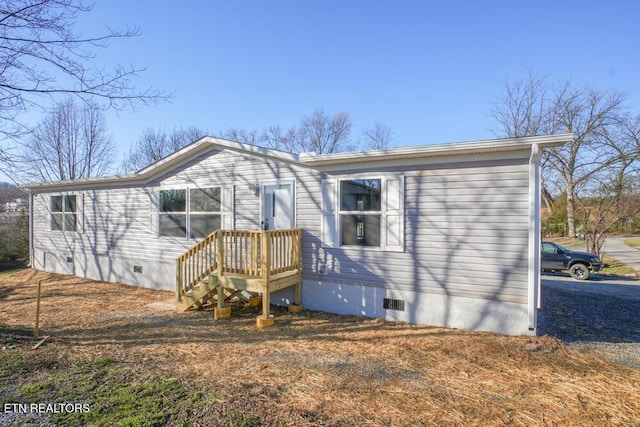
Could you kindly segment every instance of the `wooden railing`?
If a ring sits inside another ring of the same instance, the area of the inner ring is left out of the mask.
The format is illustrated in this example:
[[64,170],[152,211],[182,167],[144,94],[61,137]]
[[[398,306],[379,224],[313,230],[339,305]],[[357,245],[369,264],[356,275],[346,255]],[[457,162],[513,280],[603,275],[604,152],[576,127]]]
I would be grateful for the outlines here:
[[301,229],[287,229],[285,230],[274,230],[261,232],[261,250],[262,270],[261,277],[266,278],[281,273],[298,269],[301,270]]
[[182,301],[184,295],[191,290],[206,277],[217,269],[217,231],[214,232],[182,254],[176,260],[176,295],[177,301]]
[[256,276],[261,276],[260,251],[260,247],[261,237],[263,232],[258,230],[249,231],[231,230],[220,230],[217,235],[217,245],[219,252],[218,261],[223,267],[219,272],[221,275],[230,274]]
[[176,259],[176,288],[178,302],[182,300],[182,296],[191,290],[206,277],[215,272],[217,276],[236,275],[260,278],[268,282],[270,277],[277,274],[301,269],[301,229],[265,230],[217,230]]

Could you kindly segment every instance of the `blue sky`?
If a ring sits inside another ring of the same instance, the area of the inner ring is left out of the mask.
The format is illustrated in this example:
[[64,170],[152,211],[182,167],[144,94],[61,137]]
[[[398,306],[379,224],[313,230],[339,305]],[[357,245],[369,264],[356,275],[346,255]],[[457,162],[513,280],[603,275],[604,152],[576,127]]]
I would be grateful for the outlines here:
[[272,125],[291,126],[318,107],[329,113],[347,111],[353,119],[355,137],[367,126],[378,120],[392,129],[394,147],[492,138],[496,125],[490,115],[491,104],[502,95],[505,81],[525,77],[529,68],[553,81],[572,79],[576,84],[628,92],[628,109],[640,114],[639,34],[640,2],[632,1],[271,1],[145,1],[113,0],[98,2],[91,13],[80,18],[78,27],[86,34],[100,33],[106,24],[117,29],[136,24],[143,30],[140,37],[115,42],[106,50],[99,51],[96,64],[124,63],[147,68],[138,81],[138,87],[151,86],[176,93],[170,103],[140,108],[136,112],[108,113],[108,125],[123,155],[147,127],[169,130],[175,127],[194,125],[213,132],[229,128],[262,129]]

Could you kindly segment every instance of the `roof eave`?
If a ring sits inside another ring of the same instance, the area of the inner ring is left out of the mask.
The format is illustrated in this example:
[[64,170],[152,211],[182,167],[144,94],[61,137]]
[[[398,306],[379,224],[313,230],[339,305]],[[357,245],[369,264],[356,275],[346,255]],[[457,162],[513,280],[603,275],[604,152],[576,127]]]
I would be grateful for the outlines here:
[[242,152],[294,163],[299,163],[299,155],[261,147],[253,145],[207,136],[199,139],[153,164],[133,174],[122,175],[75,180],[60,181],[49,183],[32,184],[25,187],[35,190],[43,190],[63,188],[73,188],[114,183],[122,185],[138,183],[147,183],[157,176],[169,170],[183,162],[216,147]]
[[144,184],[161,174],[201,153],[216,147],[292,163],[307,167],[360,163],[404,159],[411,159],[444,156],[513,151],[529,149],[536,144],[542,148],[562,145],[574,139],[574,135],[569,133],[557,135],[511,138],[420,146],[415,146],[382,150],[342,153],[323,155],[300,155],[212,137],[204,137],[144,169],[132,174],[68,181],[61,181],[49,183],[32,184],[24,187],[33,190],[51,190],[95,186],[102,186],[114,183],[119,185]]
[[308,166],[319,166],[380,161],[457,155],[515,151],[528,149],[535,144],[542,147],[560,146],[574,139],[574,134],[568,133],[557,135],[510,138],[454,143],[420,146],[416,146],[382,150],[340,153],[315,156],[301,156],[300,161]]

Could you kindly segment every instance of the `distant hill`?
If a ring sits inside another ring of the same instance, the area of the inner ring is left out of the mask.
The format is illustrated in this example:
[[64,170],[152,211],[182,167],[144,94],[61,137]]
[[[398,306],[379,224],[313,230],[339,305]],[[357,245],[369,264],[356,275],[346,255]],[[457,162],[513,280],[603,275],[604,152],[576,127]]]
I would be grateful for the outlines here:
[[16,187],[14,184],[5,182],[0,182],[0,205],[14,200],[18,198],[26,199],[28,196],[27,192]]

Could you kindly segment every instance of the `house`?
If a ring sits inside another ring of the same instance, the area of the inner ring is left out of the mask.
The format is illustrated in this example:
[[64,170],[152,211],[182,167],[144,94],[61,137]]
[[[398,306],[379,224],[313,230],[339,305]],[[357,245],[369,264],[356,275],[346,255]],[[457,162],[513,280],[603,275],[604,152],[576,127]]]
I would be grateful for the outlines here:
[[26,212],[28,208],[28,202],[26,199],[18,198],[10,202],[5,203],[3,207],[0,211],[8,212],[9,213]]
[[[300,253],[288,252],[288,261],[300,274],[301,286],[290,287],[294,279],[282,279],[272,295],[271,304],[289,304],[299,297],[307,309],[441,326],[515,334],[535,334],[540,284],[539,252],[540,238],[540,157],[543,149],[571,141],[572,134],[564,134],[320,155],[288,153],[207,136],[133,175],[31,185],[31,265],[38,269],[172,291],[194,267],[202,269],[192,275],[199,281],[217,268],[212,264],[239,258],[245,272],[272,262],[281,248],[258,254],[260,230],[301,230]],[[241,251],[228,245],[252,241]],[[219,229],[226,231],[211,238],[210,232]],[[178,286],[178,299],[187,294]],[[229,275],[227,282],[231,288],[234,278]],[[292,234],[282,238],[299,239]]]

